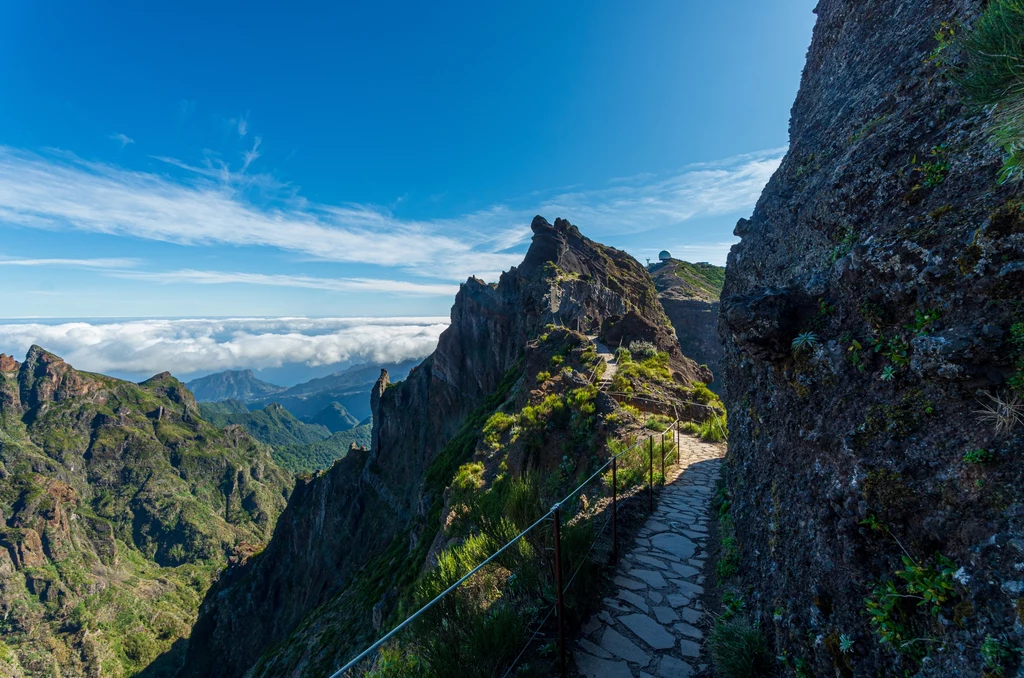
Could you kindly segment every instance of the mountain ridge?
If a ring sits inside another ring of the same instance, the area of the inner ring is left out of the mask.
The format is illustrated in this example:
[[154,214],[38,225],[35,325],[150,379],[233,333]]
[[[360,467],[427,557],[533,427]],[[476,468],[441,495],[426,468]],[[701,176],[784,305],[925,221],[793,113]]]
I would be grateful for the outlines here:
[[46,350],[33,345],[22,363],[0,354],[0,478],[0,600],[6,667],[14,662],[13,676],[49,672],[70,675],[127,675],[139,671],[163,653],[165,663],[178,657],[207,586],[229,562],[240,562],[264,546],[290,491],[292,478],[274,465],[266,449],[236,427],[222,431],[201,419],[197,405],[187,387],[165,371],[138,384],[77,370]]
[[197,400],[213,402],[230,399],[245,401],[260,399],[286,390],[286,388],[269,383],[257,378],[251,368],[242,370],[228,370],[212,374],[192,380],[186,384]]
[[[546,323],[591,329],[613,342],[649,341],[662,348],[680,383],[694,383],[711,377],[679,351],[647,271],[627,254],[585,239],[576,227],[559,218],[552,225],[539,216],[533,222],[533,241],[522,264],[503,274],[497,286],[472,278],[461,285],[451,312],[452,323],[442,334],[436,350],[395,386],[384,372],[371,393],[373,424],[371,450],[352,452],[321,475],[299,483],[265,554],[223,580],[209,595],[193,634],[182,676],[207,676],[214,666],[224,675],[281,675],[295,671],[326,673],[341,664],[351,646],[372,637],[370,606],[379,600],[355,597],[367,563],[391,548],[413,575],[421,569],[438,531],[445,484],[451,481],[451,464],[468,461],[480,431],[462,433],[473,446],[453,442],[472,411],[495,406],[538,379],[523,375],[527,341],[543,335]],[[328,541],[315,537],[319,533],[332,535]]]

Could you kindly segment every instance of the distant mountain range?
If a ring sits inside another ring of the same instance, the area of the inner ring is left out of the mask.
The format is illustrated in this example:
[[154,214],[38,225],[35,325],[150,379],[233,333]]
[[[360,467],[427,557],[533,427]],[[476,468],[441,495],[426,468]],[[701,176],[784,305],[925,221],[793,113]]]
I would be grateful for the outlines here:
[[278,386],[258,379],[251,370],[225,371],[190,381],[187,385],[198,401],[211,402],[233,399],[244,403],[251,410],[260,409],[271,403],[278,403],[303,422],[323,424],[333,432],[351,429],[360,421],[370,416],[369,393],[382,368],[387,369],[393,380],[403,379],[420,360],[409,360],[398,363],[381,365],[358,364],[330,375],[313,379],[289,388]]
[[231,399],[247,402],[263,398],[287,390],[287,388],[268,383],[256,377],[251,369],[245,370],[232,370],[216,373],[187,382],[188,387],[198,401],[219,401]]

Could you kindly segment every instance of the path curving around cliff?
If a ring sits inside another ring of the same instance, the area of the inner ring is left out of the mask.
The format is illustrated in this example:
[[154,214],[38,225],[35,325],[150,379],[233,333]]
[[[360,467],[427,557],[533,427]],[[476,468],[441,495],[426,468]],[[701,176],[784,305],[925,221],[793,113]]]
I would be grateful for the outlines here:
[[616,595],[603,599],[603,609],[586,621],[576,645],[574,659],[579,676],[590,678],[688,678],[706,673],[709,661],[704,642],[712,622],[701,602],[706,576],[710,506],[725,450],[725,445],[706,443],[689,436],[680,436],[680,463],[666,470],[666,484],[657,496],[657,505],[631,545],[623,545],[623,554],[615,577]]

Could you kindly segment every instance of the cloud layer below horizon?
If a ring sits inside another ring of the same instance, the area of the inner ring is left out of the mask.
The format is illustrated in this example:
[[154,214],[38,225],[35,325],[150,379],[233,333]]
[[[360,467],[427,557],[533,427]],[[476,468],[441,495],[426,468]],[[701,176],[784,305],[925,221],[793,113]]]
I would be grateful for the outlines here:
[[248,318],[69,322],[57,324],[32,323],[0,324],[0,349],[21,360],[31,345],[36,344],[60,356],[77,369],[102,373],[130,374],[143,377],[165,371],[180,375],[244,368],[261,369],[299,363],[316,366],[353,362],[388,363],[425,357],[434,350],[439,336],[450,321],[445,317],[399,318]]

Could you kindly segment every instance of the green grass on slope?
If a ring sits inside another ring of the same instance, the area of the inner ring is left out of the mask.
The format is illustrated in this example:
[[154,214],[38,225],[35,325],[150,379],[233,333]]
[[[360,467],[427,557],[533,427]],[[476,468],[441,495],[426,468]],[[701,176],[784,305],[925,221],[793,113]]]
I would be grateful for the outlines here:
[[705,263],[692,263],[676,260],[674,273],[690,287],[710,297],[714,300],[718,300],[722,291],[725,280],[725,268]]
[[370,447],[372,424],[364,424],[354,428],[336,433],[326,440],[300,445],[286,445],[274,447],[271,454],[275,462],[282,467],[296,473],[312,472],[330,467],[335,461],[344,457],[353,442],[358,446]]
[[1006,156],[1004,164],[999,176],[1000,181],[1019,181],[1024,175],[1024,0],[993,0],[960,42],[962,65],[957,78],[967,100],[979,107],[991,107],[987,122],[993,142],[1003,149]]
[[308,424],[299,420],[281,405],[274,403],[262,409],[242,413],[229,411],[234,407],[220,403],[199,403],[200,411],[203,417],[220,428],[232,424],[240,425],[251,435],[261,442],[274,446],[278,446],[314,443],[328,439],[331,434],[327,427],[315,424]]

